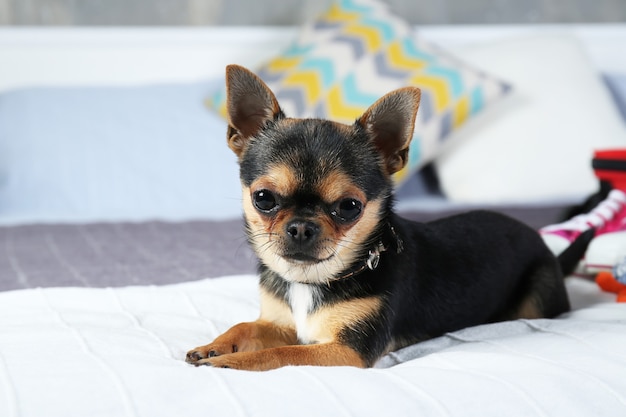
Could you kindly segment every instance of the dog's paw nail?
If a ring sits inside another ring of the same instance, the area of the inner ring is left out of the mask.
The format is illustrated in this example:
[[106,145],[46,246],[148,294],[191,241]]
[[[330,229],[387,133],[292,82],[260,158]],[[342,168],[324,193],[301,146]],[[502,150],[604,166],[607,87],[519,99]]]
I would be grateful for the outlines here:
[[216,366],[209,360],[207,359],[203,359],[194,363],[193,364],[195,367],[206,366],[212,367]]
[[213,365],[209,362],[197,362],[193,364],[195,367],[206,366],[211,366]]
[[195,351],[193,351],[186,354],[186,362],[190,363],[194,363],[202,359],[202,357],[199,352]]

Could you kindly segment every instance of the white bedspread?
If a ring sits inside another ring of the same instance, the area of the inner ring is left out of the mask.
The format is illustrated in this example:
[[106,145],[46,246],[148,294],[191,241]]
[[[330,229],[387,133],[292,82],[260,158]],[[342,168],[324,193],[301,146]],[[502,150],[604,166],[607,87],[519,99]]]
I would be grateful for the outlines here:
[[168,286],[109,289],[59,288],[0,292],[0,416],[151,416],[389,416],[626,416],[626,305],[614,303],[612,295],[601,294],[592,283],[576,279],[567,284],[577,309],[560,319],[507,322],[467,329],[383,357],[376,369],[291,367],[260,373],[190,366],[183,361],[186,350],[207,342],[236,322],[255,319],[259,309],[255,277],[239,276]]

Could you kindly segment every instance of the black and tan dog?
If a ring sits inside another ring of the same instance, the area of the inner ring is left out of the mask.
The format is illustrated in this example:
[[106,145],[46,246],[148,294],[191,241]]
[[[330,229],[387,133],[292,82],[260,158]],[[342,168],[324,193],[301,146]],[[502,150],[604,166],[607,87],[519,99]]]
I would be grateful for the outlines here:
[[427,223],[416,223],[400,218],[392,212],[392,175],[405,166],[421,91],[410,87],[396,90],[379,99],[351,126],[320,119],[293,119],[285,116],[272,92],[259,78],[241,66],[227,67],[228,145],[238,155],[248,239],[260,259],[261,312],[258,321],[238,324],[207,345],[188,352],[188,363],[251,370],[266,370],[288,365],[349,365],[368,368],[389,351],[469,326],[510,319],[553,317],[570,309],[560,264],[533,229],[505,216],[482,210]]

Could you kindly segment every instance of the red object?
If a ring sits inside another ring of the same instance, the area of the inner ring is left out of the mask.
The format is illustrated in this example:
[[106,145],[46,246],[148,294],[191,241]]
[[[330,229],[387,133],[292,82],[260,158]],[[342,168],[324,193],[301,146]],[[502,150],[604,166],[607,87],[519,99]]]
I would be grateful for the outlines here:
[[609,272],[600,272],[596,277],[596,282],[603,291],[615,293],[617,294],[616,302],[626,302],[626,285],[621,283]]
[[626,148],[624,149],[615,149],[599,150],[594,152],[594,156],[592,164],[595,174],[600,180],[609,182],[614,189],[626,190]]

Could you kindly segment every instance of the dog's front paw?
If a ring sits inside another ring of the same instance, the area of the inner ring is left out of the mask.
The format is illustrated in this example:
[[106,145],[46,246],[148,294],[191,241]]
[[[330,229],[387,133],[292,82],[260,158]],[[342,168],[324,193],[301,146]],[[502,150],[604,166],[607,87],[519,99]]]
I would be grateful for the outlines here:
[[186,357],[186,362],[192,364],[201,365],[205,363],[198,363],[209,358],[212,358],[231,353],[234,353],[238,351],[237,345],[232,344],[228,345],[212,343],[204,346],[198,347],[187,352]]
[[277,368],[281,365],[270,351],[264,351],[250,352],[242,352],[210,357],[199,360],[193,363],[196,366],[209,366],[217,368],[227,368],[240,370],[259,371],[263,371]]
[[196,365],[209,365],[219,367],[227,367],[239,369],[250,369],[256,367],[257,356],[250,354],[264,349],[293,344],[297,342],[295,329],[278,326],[272,323],[259,320],[255,322],[237,324],[221,335],[208,345],[198,347],[189,351],[186,356],[186,362]]
[[189,362],[196,366],[208,366],[218,368],[223,368],[244,369],[233,356],[236,355],[227,354],[222,356],[210,356],[207,358],[200,359],[194,362]]

